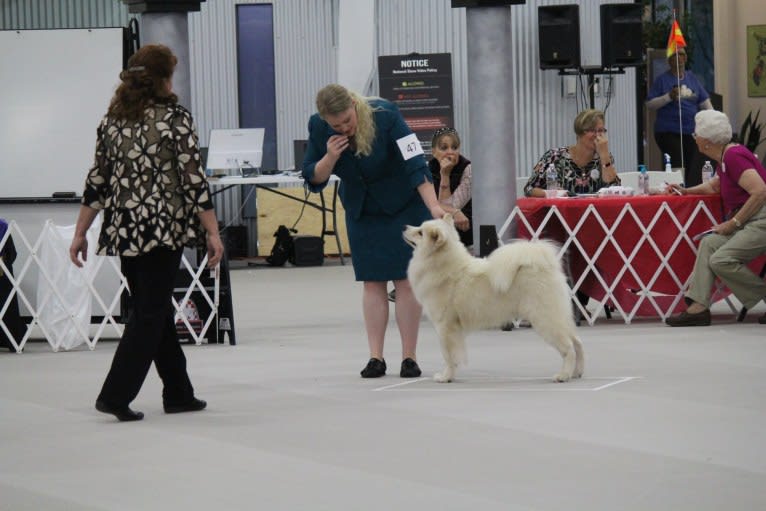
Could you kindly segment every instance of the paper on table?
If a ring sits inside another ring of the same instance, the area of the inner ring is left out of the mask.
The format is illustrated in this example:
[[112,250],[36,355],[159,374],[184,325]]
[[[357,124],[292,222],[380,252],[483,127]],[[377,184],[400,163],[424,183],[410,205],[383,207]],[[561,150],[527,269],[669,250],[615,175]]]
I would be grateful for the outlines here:
[[705,236],[714,233],[714,232],[712,228],[699,233],[692,238],[694,241],[698,241]]

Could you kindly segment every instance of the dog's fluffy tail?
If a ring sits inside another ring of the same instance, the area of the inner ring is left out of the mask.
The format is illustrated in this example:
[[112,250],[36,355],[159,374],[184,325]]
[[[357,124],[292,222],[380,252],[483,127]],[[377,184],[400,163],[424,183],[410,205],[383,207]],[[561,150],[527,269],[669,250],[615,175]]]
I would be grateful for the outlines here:
[[498,259],[504,261],[500,264],[488,264],[488,275],[492,288],[499,293],[505,293],[509,291],[519,270],[524,267],[535,267],[550,272],[561,272],[561,266],[557,257],[558,245],[552,241],[544,240],[537,240],[533,241],[515,241],[496,249],[487,259]]

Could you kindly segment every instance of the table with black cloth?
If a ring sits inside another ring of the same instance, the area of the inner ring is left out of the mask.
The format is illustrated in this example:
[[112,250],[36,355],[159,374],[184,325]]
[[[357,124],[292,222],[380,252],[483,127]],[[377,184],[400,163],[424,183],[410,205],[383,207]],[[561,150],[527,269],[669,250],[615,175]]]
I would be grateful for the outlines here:
[[[683,294],[694,265],[698,243],[692,237],[719,222],[723,216],[720,195],[695,196],[656,195],[621,197],[518,198],[517,238],[549,238],[561,243],[560,258],[565,261],[565,268],[570,274],[573,293],[580,291],[601,304],[611,306],[629,323],[635,317],[666,317],[685,309]],[[576,303],[589,323],[593,324],[599,311],[589,311]],[[719,289],[714,299],[722,298],[726,291]]]

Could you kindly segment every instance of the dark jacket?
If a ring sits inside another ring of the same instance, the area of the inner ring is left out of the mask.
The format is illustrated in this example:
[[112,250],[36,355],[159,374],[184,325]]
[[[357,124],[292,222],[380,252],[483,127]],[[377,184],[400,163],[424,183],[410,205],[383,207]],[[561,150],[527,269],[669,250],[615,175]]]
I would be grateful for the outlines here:
[[[401,210],[418,194],[417,187],[425,181],[431,182],[431,174],[422,152],[405,160],[397,142],[408,136],[414,136],[394,104],[388,101],[375,99],[371,103],[376,131],[370,156],[358,158],[349,150],[345,151],[338,160],[332,172],[340,178],[339,194],[346,213],[358,220],[363,210],[365,202],[369,196],[376,201],[386,214],[393,215]],[[326,186],[327,182],[316,185],[311,184],[316,164],[327,152],[326,145],[329,138],[336,133],[318,114],[313,114],[308,122],[309,138],[304,158],[302,174],[312,192],[319,192]]]
[[[454,193],[461,181],[464,169],[472,162],[460,155],[458,161],[450,173],[450,191]],[[458,231],[461,241],[464,245],[469,246],[473,244],[473,230],[472,207],[472,198],[460,209],[470,222],[470,226],[468,231]],[[429,161],[429,165],[434,183],[436,193],[438,198],[439,187],[441,178],[439,162],[434,157]]]

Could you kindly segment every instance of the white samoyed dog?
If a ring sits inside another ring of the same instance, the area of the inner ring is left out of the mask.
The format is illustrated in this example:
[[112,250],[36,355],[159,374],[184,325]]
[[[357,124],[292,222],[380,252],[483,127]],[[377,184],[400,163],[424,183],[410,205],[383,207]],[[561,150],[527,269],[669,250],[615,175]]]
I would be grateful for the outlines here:
[[582,343],[577,337],[568,285],[557,255],[556,245],[546,241],[517,241],[497,248],[486,258],[474,258],[460,241],[451,216],[447,215],[442,219],[426,221],[420,227],[406,226],[403,237],[415,249],[408,267],[408,277],[415,296],[434,325],[441,342],[441,350],[446,364],[443,371],[434,375],[434,380],[441,382],[452,382],[458,364],[466,362],[465,337],[470,331],[502,326],[516,319],[526,319],[541,337],[559,351],[563,361],[562,369],[554,377],[555,381],[562,382],[581,377],[584,370],[584,357]]

